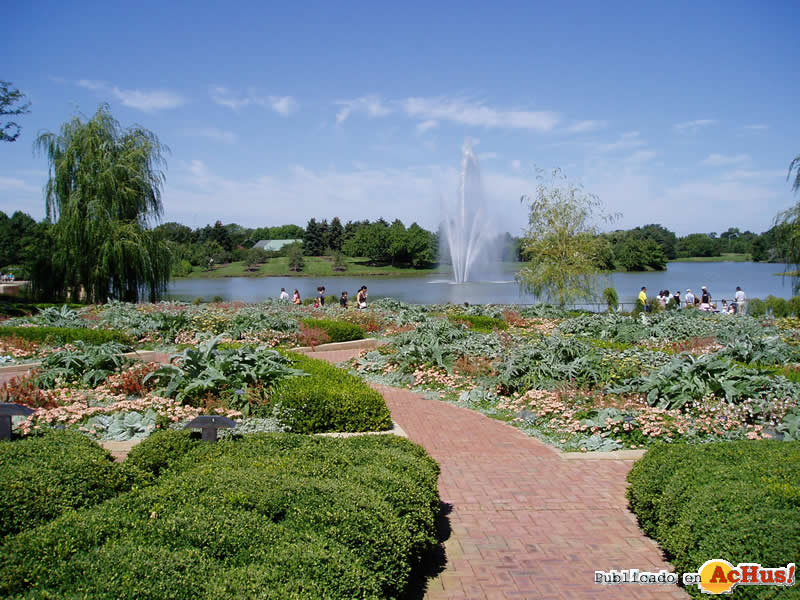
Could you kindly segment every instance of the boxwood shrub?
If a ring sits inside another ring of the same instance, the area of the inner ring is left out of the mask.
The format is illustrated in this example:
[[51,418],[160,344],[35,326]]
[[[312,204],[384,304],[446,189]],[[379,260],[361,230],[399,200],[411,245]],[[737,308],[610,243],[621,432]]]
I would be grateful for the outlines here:
[[[791,562],[800,563],[800,522],[796,517],[800,504],[800,443],[763,440],[712,443],[704,445],[675,444],[655,446],[633,467],[628,476],[630,486],[627,493],[631,508],[637,516],[644,531],[659,542],[678,572],[696,571],[705,561],[714,558],[726,559],[734,565],[740,562],[753,562],[772,567],[783,566]],[[779,589],[768,587],[748,587],[735,589],[735,597],[772,598]],[[800,589],[780,589],[780,597],[800,597]],[[697,597],[704,597],[695,586],[687,589]]]
[[46,522],[69,510],[95,505],[129,487],[127,476],[113,463],[109,453],[87,437],[76,432],[64,431],[50,431],[40,435],[33,435],[13,441],[0,441],[0,538]]
[[52,327],[37,327],[0,327],[0,337],[7,337],[16,336],[28,340],[62,344],[69,343],[80,340],[93,345],[99,345],[111,341],[115,341],[130,346],[134,341],[131,336],[123,332],[115,330],[80,328]]
[[287,353],[293,358],[295,367],[306,372],[308,376],[287,378],[277,383],[272,394],[271,405],[263,407],[264,414],[255,416],[275,416],[294,433],[348,432],[380,431],[390,429],[392,425],[390,413],[381,394],[366,385],[360,378],[320,360],[293,353]]
[[340,342],[363,339],[365,335],[363,328],[357,324],[343,321],[324,319],[303,319],[301,323],[310,328],[321,329],[327,333],[331,342]]
[[[398,598],[407,586],[412,563],[435,542],[435,520],[439,505],[437,486],[438,465],[418,446],[393,435],[336,439],[265,433],[224,439],[215,444],[186,444],[181,432],[166,432],[160,440],[149,438],[140,444],[154,444],[139,467],[179,460],[151,486],[115,497],[91,509],[69,513],[43,526],[6,538],[0,546],[0,598],[132,598],[217,599],[307,599]],[[179,436],[179,442],[164,443],[168,436]]]
[[452,314],[448,317],[451,322],[460,322],[467,323],[472,330],[477,332],[490,333],[496,329],[504,330],[508,329],[508,325],[503,319],[486,316],[476,315],[458,313]]

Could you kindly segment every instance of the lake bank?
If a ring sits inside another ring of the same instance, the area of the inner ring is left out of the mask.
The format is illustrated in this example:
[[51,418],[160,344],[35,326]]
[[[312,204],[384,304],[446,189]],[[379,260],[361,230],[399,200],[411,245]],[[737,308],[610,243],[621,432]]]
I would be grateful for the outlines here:
[[[282,286],[290,292],[297,288],[302,298],[315,296],[318,285],[325,285],[328,293],[338,295],[345,290],[352,297],[363,284],[368,286],[370,298],[389,297],[407,302],[424,304],[468,302],[472,304],[504,303],[509,304],[533,304],[538,299],[523,291],[514,279],[515,271],[499,270],[480,281],[455,284],[446,274],[434,273],[413,277],[341,275],[337,276],[267,277],[230,277],[172,280],[168,287],[168,298],[188,301],[199,297],[209,300],[217,296],[227,300],[254,302],[277,297]],[[792,297],[791,278],[774,276],[777,272],[789,270],[787,266],[781,264],[726,262],[713,264],[686,262],[669,263],[666,271],[634,273],[614,273],[601,279],[600,288],[611,286],[617,290],[620,302],[633,303],[642,285],[646,286],[651,297],[663,289],[680,290],[682,297],[688,287],[698,293],[703,285],[707,286],[715,300],[733,297],[736,286],[741,286],[749,298],[765,298],[770,295],[786,298]]]

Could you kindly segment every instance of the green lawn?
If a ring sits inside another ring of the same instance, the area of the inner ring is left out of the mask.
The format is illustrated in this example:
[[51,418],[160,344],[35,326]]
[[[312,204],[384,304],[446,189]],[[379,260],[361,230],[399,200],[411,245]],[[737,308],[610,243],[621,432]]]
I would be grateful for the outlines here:
[[752,258],[750,254],[746,253],[723,253],[719,256],[713,257],[691,257],[679,258],[668,262],[751,262]]
[[253,271],[249,271],[243,261],[235,262],[215,267],[210,271],[202,267],[197,267],[187,278],[196,279],[235,277],[300,276],[316,277],[349,276],[357,277],[370,276],[412,277],[434,274],[450,274],[450,268],[445,266],[426,269],[386,266],[368,266],[366,258],[350,257],[345,257],[346,270],[339,272],[333,270],[333,257],[304,257],[305,265],[301,272],[290,272],[288,268],[288,258],[280,257],[270,259]]

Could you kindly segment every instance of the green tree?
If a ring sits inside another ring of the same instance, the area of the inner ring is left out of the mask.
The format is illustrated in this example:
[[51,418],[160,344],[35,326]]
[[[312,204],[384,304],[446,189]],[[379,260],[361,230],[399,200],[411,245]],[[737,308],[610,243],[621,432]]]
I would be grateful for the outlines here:
[[257,270],[258,265],[267,262],[268,258],[267,252],[262,248],[251,248],[246,253],[245,261],[249,271]]
[[45,132],[36,139],[36,148],[48,157],[50,175],[46,188],[47,217],[54,223],[50,266],[37,273],[33,282],[34,290],[41,295],[64,297],[68,291],[74,300],[80,299],[82,290],[88,302],[103,302],[110,298],[135,301],[145,294],[154,302],[165,291],[170,273],[170,256],[166,241],[149,229],[151,220],[159,218],[162,212],[161,189],[164,182],[164,155],[168,150],[153,133],[139,126],[123,129],[112,116],[107,105],[101,105],[95,115],[85,122],[79,115],[63,125],[59,134]]
[[429,267],[437,261],[437,253],[438,241],[433,233],[426,230],[415,222],[407,229],[407,237],[408,251],[412,266],[416,268],[424,268]]
[[288,266],[290,271],[299,272],[304,268],[303,248],[300,243],[292,243],[287,248]]
[[325,249],[323,235],[320,225],[315,218],[312,218],[308,221],[303,239],[303,250],[306,255],[311,256],[318,256],[322,255]]
[[535,197],[522,196],[521,202],[530,204],[528,227],[522,240],[523,254],[528,261],[518,273],[517,278],[521,285],[536,296],[548,298],[562,305],[580,300],[594,300],[598,294],[598,275],[601,271],[596,261],[601,252],[599,248],[600,238],[594,219],[601,216],[599,199],[594,195],[585,192],[581,186],[572,183],[557,169],[548,182],[540,175]]
[[793,171],[795,171],[795,176],[794,180],[792,184],[792,188],[795,193],[800,189],[800,154],[792,160],[790,164],[789,169],[787,176],[787,182],[791,177]]
[[341,251],[344,240],[344,229],[338,216],[332,219],[328,229],[328,247],[335,251]]
[[684,257],[705,257],[720,256],[719,240],[709,234],[699,233],[693,233],[679,239],[677,247],[679,256]]
[[[13,116],[25,114],[30,112],[30,102],[24,102],[26,96],[18,90],[11,87],[12,83],[5,81],[0,81],[0,116]],[[13,142],[18,138],[21,128],[15,121],[9,121],[5,123],[0,123],[0,141]]]

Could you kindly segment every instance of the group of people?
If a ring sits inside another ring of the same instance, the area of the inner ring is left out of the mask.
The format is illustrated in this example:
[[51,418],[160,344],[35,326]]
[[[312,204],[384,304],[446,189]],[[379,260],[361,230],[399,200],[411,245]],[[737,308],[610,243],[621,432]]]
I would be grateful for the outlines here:
[[[700,294],[696,296],[691,289],[687,289],[682,303],[680,290],[676,291],[672,296],[668,290],[663,290],[658,293],[657,300],[664,309],[672,300],[674,308],[697,308],[704,311],[729,314],[746,313],[746,297],[740,286],[736,287],[734,298],[729,304],[725,298],[721,300],[719,306],[712,302],[712,297],[706,286],[702,286]],[[647,288],[643,286],[639,294],[638,299],[644,307],[645,312],[649,310],[647,302]]]
[[[356,307],[364,310],[367,306],[367,301],[368,295],[367,286],[362,285],[359,289],[356,295]],[[316,295],[314,301],[314,307],[318,308],[325,305],[325,296],[326,288],[323,286],[318,286]],[[341,295],[339,299],[339,303],[342,308],[348,308],[349,300],[347,291],[342,291]],[[298,289],[295,289],[291,298],[291,302],[296,305],[302,305],[302,300]],[[289,301],[290,298],[284,287],[282,288],[278,298],[283,301]]]
[[13,273],[7,273],[9,274],[2,273],[4,274],[0,274],[0,282],[13,282],[15,281],[15,277]]

